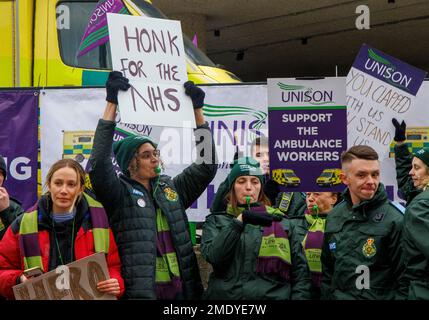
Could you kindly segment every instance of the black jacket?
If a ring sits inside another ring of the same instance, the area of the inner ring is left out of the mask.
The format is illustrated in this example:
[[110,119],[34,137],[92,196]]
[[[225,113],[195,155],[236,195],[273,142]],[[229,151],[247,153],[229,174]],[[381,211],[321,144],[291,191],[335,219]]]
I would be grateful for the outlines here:
[[16,218],[24,212],[19,202],[11,198],[10,199],[10,203],[9,207],[0,212],[0,217],[1,221],[0,228],[0,240],[2,239],[8,227],[15,219]]
[[395,145],[394,149],[395,153],[396,177],[397,182],[399,191],[406,201],[407,207],[411,202],[421,191],[414,186],[411,176],[409,175],[412,165],[412,161],[413,155],[409,152],[407,143],[400,145]]
[[[152,190],[156,190],[154,196],[140,183],[123,175],[118,178],[112,165],[111,156],[112,145],[115,123],[100,119],[94,138],[94,143],[90,161],[91,166],[90,177],[93,188],[98,200],[102,203],[107,213],[118,247],[122,263],[122,273],[125,283],[125,298],[140,299],[156,299],[155,284],[156,235],[156,206],[161,208],[167,219],[169,226],[179,265],[185,299],[200,299],[203,290],[196,258],[190,237],[187,218],[185,210],[199,197],[215,176],[217,169],[215,148],[209,128],[206,124],[198,128],[211,137],[210,141],[204,141],[196,137],[197,149],[203,145],[208,148],[204,152],[212,152],[211,163],[203,163],[201,152],[197,152],[197,160],[174,178],[165,175],[161,175],[158,183],[155,179],[151,181]],[[171,197],[172,194],[179,197]]]

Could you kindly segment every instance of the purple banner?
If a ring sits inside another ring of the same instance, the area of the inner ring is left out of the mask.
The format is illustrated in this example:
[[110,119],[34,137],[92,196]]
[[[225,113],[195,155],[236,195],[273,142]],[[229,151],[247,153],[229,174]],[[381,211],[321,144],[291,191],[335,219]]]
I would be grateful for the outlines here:
[[10,196],[20,201],[24,209],[31,207],[37,200],[38,140],[38,91],[0,91],[0,153],[6,160],[8,172],[7,178],[4,185]]
[[271,177],[281,185],[283,191],[310,191],[319,192],[327,191],[340,192],[346,187],[342,184],[339,176],[341,167],[340,158],[342,153],[347,147],[347,132],[346,125],[347,121],[346,106],[322,106],[320,107],[297,107],[269,108],[270,165]]
[[120,0],[100,0],[97,4],[89,19],[89,22],[87,26],[78,49],[77,56],[78,57],[109,41],[109,37],[107,23],[107,17],[106,13],[110,13],[129,14],[128,10]]
[[414,67],[367,45],[363,44],[353,64],[353,67],[380,80],[415,96],[426,76],[427,72]]

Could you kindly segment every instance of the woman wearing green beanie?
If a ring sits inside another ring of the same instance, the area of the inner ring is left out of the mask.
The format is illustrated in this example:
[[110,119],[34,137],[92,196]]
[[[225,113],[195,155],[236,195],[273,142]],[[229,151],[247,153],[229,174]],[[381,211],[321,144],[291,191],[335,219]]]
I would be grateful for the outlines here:
[[395,160],[396,166],[398,187],[407,200],[407,207],[404,215],[403,238],[402,242],[403,246],[405,269],[399,282],[398,299],[408,299],[412,300],[419,299],[429,300],[429,241],[428,241],[429,229],[429,148],[425,147],[417,150],[412,154],[409,151],[406,143],[406,125],[404,121],[400,124],[396,119],[392,119],[395,129]]
[[200,196],[214,177],[217,171],[216,154],[210,129],[204,119],[202,110],[205,92],[189,81],[185,83],[185,93],[191,97],[197,126],[195,137],[198,151],[196,161],[174,178],[160,174],[160,154],[156,143],[147,137],[131,136],[113,144],[113,150],[117,161],[122,171],[121,175],[117,176],[112,165],[111,154],[117,105],[118,90],[127,90],[130,86],[127,79],[119,71],[110,72],[106,86],[108,102],[102,119],[100,119],[95,134],[93,148],[89,162],[91,166],[90,177],[93,188],[98,200],[103,204],[115,235],[122,264],[122,272],[125,283],[125,299],[200,299],[203,290],[196,257],[194,253],[185,210]]
[[289,221],[284,217],[282,212],[267,205],[269,202],[261,187],[263,183],[263,173],[257,161],[252,158],[248,157],[238,159],[232,168],[228,178],[229,191],[226,197],[227,201],[227,208],[225,212],[212,213],[207,217],[203,228],[201,250],[203,257],[213,266],[213,271],[210,276],[207,290],[204,295],[205,299],[239,300],[258,299],[273,299],[277,300],[294,299],[310,299],[310,274],[301,245],[289,228]]

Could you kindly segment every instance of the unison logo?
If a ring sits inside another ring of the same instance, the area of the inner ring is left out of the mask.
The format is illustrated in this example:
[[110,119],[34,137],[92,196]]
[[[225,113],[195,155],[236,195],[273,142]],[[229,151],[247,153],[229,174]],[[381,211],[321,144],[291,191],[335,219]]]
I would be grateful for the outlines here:
[[301,103],[304,102],[308,103],[312,105],[323,105],[333,103],[333,91],[321,90],[313,90],[313,88],[306,88],[305,86],[295,85],[290,85],[279,82],[277,84],[282,91],[282,102],[297,102]]
[[363,68],[385,78],[388,82],[394,86],[402,88],[407,89],[413,79],[397,70],[396,66],[394,65],[388,60],[375,53],[372,49],[368,49],[368,57]]
[[204,104],[203,112],[205,116],[212,117],[218,117],[222,118],[230,116],[236,117],[237,116],[251,116],[257,119],[256,120],[250,129],[255,129],[259,130],[265,122],[267,117],[267,113],[262,111],[255,110],[251,108],[247,107],[235,106],[218,106],[214,105]]

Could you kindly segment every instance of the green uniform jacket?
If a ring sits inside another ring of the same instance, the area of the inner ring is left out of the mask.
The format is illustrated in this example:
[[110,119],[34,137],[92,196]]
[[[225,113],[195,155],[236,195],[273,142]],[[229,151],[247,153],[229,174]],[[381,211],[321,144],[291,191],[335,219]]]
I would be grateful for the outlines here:
[[[299,216],[292,218],[289,219],[290,221],[291,228],[294,232],[295,237],[297,237],[297,240],[301,245],[307,233],[310,226],[305,217],[303,217],[305,213],[305,210],[301,210],[302,212],[302,216]],[[321,295],[321,291],[319,287],[316,287],[312,281],[311,289],[310,294],[311,292],[311,299],[314,300],[319,300]]]
[[9,226],[15,219],[17,217],[24,212],[19,202],[11,198],[10,199],[9,203],[10,201],[9,207],[0,212],[0,217],[1,221],[0,228],[0,240],[2,239],[6,231]]
[[[95,135],[93,147],[90,159],[91,170],[89,174],[93,188],[98,200],[103,204],[116,240],[122,264],[122,273],[125,283],[125,298],[138,299],[156,299],[155,284],[155,272],[157,251],[156,246],[156,207],[161,208],[168,222],[172,240],[177,256],[183,287],[184,299],[200,299],[203,290],[196,258],[191,241],[188,222],[185,210],[200,196],[214,177],[217,171],[216,152],[209,127],[205,124],[196,130],[197,152],[196,161],[174,178],[164,175],[150,181],[154,194],[148,191],[142,184],[123,175],[117,176],[112,165],[111,156],[115,122],[100,119]],[[209,163],[204,162],[204,152],[210,153]],[[211,140],[202,142],[204,138]]]
[[208,215],[203,228],[201,250],[203,257],[213,266],[213,271],[210,276],[208,286],[204,296],[205,299],[239,300],[260,299],[282,300],[289,299],[309,299],[311,283],[309,270],[300,244],[297,240],[292,229],[290,229],[288,219],[281,220],[288,234],[291,251],[291,283],[277,277],[257,274],[255,270],[259,250],[262,239],[262,227],[248,224],[244,224],[226,212]]
[[[279,209],[290,218],[299,217],[304,217],[304,212],[306,208],[306,197],[305,193],[299,192],[280,192],[276,199],[276,203],[274,207]],[[287,210],[282,210],[283,207],[287,207]],[[283,197],[284,194],[286,194],[286,198]]]
[[[381,183],[376,193],[372,199],[353,206],[348,188],[343,194],[344,201],[334,207],[327,218],[324,241],[324,245],[322,249],[322,299],[368,299],[372,300],[383,299],[393,299],[397,288],[397,282],[403,270],[403,262],[401,246],[403,215],[396,206],[388,201],[384,187]],[[369,268],[369,279],[365,277],[368,273],[363,266]],[[359,285],[365,285],[369,283],[369,290]]]
[[400,289],[397,295],[397,299],[422,299],[429,300],[429,243],[428,239],[429,235],[429,190],[428,189],[416,196],[413,200],[407,207],[404,218],[403,245],[405,270],[400,282]]
[[398,188],[402,195],[405,199],[408,206],[411,202],[421,191],[417,189],[414,185],[409,172],[412,166],[412,161],[413,155],[409,151],[407,144],[403,144],[401,145],[395,145],[394,149],[395,153],[396,176]]

